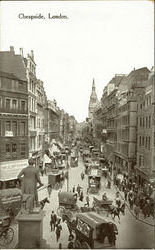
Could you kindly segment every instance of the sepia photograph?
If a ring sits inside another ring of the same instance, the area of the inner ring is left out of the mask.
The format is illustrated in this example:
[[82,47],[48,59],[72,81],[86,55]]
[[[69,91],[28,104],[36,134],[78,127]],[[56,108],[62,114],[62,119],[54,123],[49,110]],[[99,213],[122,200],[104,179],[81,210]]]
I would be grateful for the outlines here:
[[145,0],[135,1],[118,0],[112,1],[105,0],[101,1],[0,1],[0,150],[0,249],[155,249],[155,100],[154,45],[154,1]]

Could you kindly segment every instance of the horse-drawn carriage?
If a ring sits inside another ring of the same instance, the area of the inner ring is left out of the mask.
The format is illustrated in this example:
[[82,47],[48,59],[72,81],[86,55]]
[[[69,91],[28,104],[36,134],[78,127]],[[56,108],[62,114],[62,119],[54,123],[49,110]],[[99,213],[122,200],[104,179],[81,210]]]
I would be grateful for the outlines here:
[[61,187],[62,186],[61,181],[62,183],[64,176],[63,178],[62,171],[58,170],[60,169],[54,168],[56,169],[52,169],[52,171],[48,173],[48,185],[49,185],[53,188],[57,189]]
[[64,192],[59,192],[58,195],[59,202],[59,206],[57,210],[57,213],[60,217],[65,216],[66,216],[71,219],[73,217],[73,213],[70,211],[78,211],[79,209],[76,203],[77,203],[77,195],[76,193]]
[[111,244],[112,243],[105,239],[104,235],[108,235],[108,232],[110,227],[109,222],[106,221],[103,217],[98,214],[94,212],[89,212],[87,213],[78,213],[76,216],[76,226],[74,230],[76,237],[74,244],[75,248],[80,249],[96,249],[111,248],[115,248],[115,246]]
[[15,217],[18,213],[21,207],[22,194],[20,189],[18,188],[10,188],[8,189],[4,189],[0,190],[0,216],[2,216],[6,215],[10,216],[11,220],[15,218]]
[[109,211],[111,208],[113,201],[111,200],[104,200],[102,199],[100,200],[94,197],[93,196],[93,201],[94,207],[98,207],[99,211]]
[[11,243],[14,237],[14,232],[13,228],[10,227],[11,220],[10,216],[0,216],[0,246],[4,246],[3,247]]
[[74,150],[71,154],[70,161],[70,166],[73,167],[77,167],[78,165],[78,153],[75,151]]
[[98,169],[91,169],[91,170],[88,176],[88,182],[89,192],[92,193],[98,193],[99,190],[101,185],[100,180],[101,182],[101,175]]

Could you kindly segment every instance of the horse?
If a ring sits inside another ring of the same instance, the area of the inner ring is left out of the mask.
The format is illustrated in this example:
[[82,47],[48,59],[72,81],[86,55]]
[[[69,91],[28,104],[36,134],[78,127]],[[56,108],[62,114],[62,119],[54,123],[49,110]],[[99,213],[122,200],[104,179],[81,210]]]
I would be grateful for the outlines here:
[[50,203],[50,202],[47,197],[46,198],[41,201],[40,200],[41,209],[43,209],[46,203]]
[[111,207],[110,205],[108,210],[107,217],[110,212],[111,216],[113,215],[113,219],[115,219],[115,216],[117,216],[120,222],[120,216],[119,216],[121,211],[122,211],[120,207],[118,206],[111,205]]
[[65,222],[66,222],[70,235],[71,235],[73,231],[75,231],[77,225],[77,221],[75,219],[71,220],[72,219],[65,214],[63,214],[62,217],[62,221]]

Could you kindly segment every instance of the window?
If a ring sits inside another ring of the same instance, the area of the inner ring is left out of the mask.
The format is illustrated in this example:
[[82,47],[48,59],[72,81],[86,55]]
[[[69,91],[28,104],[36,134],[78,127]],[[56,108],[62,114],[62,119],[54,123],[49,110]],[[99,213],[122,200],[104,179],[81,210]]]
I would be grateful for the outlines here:
[[139,136],[139,146],[141,146],[141,136]]
[[21,156],[25,156],[26,154],[26,145],[27,144],[23,143],[21,145]]
[[25,134],[25,122],[21,122],[20,127],[20,135],[24,136]]
[[145,127],[145,120],[143,116],[143,127]]
[[140,127],[142,127],[142,118],[140,116],[139,120],[140,124]]
[[142,146],[144,146],[144,135],[142,138]]
[[139,157],[139,167],[143,166],[143,156],[141,154]]
[[148,137],[148,150],[150,150],[150,147],[151,139],[152,138]]
[[10,144],[6,144],[6,153],[11,153],[11,149]]
[[148,140],[147,136],[146,138],[145,143],[145,148],[147,148]]
[[17,123],[18,122],[14,121],[12,123],[12,128],[13,136],[16,136],[17,134]]
[[24,111],[26,110],[26,102],[25,101],[21,101],[21,110]]
[[11,131],[11,122],[9,121],[6,122],[6,127],[5,131]]
[[13,99],[12,102],[12,107],[15,111],[17,108],[17,100]]
[[2,124],[0,120],[0,137],[2,134],[2,130],[1,132],[2,128]]
[[6,99],[6,108],[8,111],[11,107],[11,99]]
[[12,144],[12,153],[16,153],[17,151],[17,144]]
[[151,126],[151,116],[149,116],[149,124],[148,125],[150,129]]
[[146,129],[148,126],[148,117],[146,117]]
[[0,97],[0,108],[2,108],[2,97]]

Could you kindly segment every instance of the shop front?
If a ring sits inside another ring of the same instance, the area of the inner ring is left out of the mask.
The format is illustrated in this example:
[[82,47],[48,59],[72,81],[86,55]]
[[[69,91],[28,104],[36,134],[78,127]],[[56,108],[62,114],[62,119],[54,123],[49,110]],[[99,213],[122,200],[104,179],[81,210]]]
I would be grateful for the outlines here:
[[19,181],[17,177],[21,170],[26,167],[28,166],[28,161],[27,159],[21,160],[10,161],[4,162],[0,162],[0,189],[5,189],[17,187],[19,185]]
[[143,187],[149,182],[149,179],[147,171],[145,168],[140,168],[136,167],[136,172],[137,180],[137,184]]

